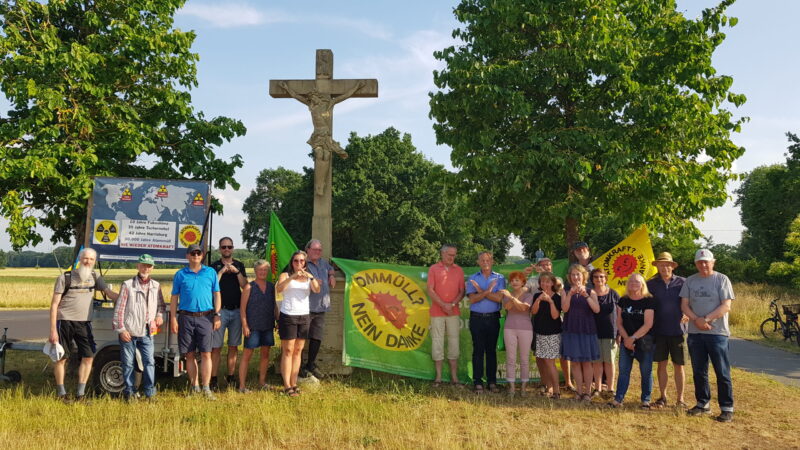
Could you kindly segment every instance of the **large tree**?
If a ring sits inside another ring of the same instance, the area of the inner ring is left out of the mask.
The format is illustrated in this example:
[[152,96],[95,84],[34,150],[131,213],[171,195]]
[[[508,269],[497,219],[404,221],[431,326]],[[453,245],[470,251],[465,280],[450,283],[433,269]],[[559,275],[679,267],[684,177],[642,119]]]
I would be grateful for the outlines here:
[[[459,262],[473,266],[478,250],[491,250],[498,261],[504,260],[510,248],[508,235],[499,234],[481,212],[468,209],[464,194],[452,193],[451,174],[440,165],[427,160],[414,146],[409,135],[390,128],[377,135],[362,137],[352,133],[347,146],[348,160],[334,160],[333,179],[333,256],[374,261],[413,264],[426,264],[437,260],[439,247],[446,242],[459,245]],[[267,169],[261,172],[256,187],[245,202],[246,226],[242,236],[250,249],[263,252],[268,230],[267,218],[273,209],[298,245],[302,246],[311,236],[313,172],[307,168],[302,175],[280,168],[276,170]]]
[[209,179],[220,190],[228,185],[239,188],[232,174],[243,163],[237,154],[227,162],[216,157],[214,147],[246,132],[241,122],[223,116],[208,120],[192,107],[189,89],[197,85],[195,64],[199,56],[189,50],[196,35],[173,28],[173,16],[184,0],[53,0],[46,3],[32,0],[1,0],[0,5],[0,88],[12,108],[0,118],[0,214],[9,221],[8,231],[14,248],[41,242],[38,225],[53,229],[52,242],[82,241],[86,209],[94,176]]
[[705,10],[700,18],[692,21],[676,11],[675,1],[571,0],[463,0],[454,11],[463,26],[452,33],[461,42],[434,54],[447,65],[433,76],[439,91],[431,94],[431,112],[438,141],[452,147],[451,160],[471,201],[506,231],[521,233],[533,226],[545,241],[560,237],[570,245],[587,232],[585,225],[602,217],[626,233],[643,223],[660,232],[699,234],[689,219],[700,218],[708,208],[724,205],[732,164],[744,151],[730,141],[730,132],[738,131],[743,119],[734,119],[727,106],[743,104],[745,97],[730,92],[731,77],[717,74],[711,63],[712,54],[725,37],[721,27],[736,24],[723,13],[733,0]]
[[791,223],[800,212],[800,138],[791,133],[786,133],[790,143],[788,150],[786,163],[757,167],[746,175],[741,185],[736,191],[737,196],[736,205],[740,207],[740,217],[745,228],[739,250],[743,255],[752,257],[765,261],[783,260],[786,249],[785,240]]

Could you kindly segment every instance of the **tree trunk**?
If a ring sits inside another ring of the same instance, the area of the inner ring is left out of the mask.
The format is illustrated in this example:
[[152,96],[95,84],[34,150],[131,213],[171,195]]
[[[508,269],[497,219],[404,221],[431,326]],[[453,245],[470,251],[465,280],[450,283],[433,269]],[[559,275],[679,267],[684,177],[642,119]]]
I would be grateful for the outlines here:
[[578,227],[578,221],[574,218],[568,216],[565,220],[565,237],[568,253],[568,259],[571,264],[576,261],[572,251],[572,246],[579,240]]

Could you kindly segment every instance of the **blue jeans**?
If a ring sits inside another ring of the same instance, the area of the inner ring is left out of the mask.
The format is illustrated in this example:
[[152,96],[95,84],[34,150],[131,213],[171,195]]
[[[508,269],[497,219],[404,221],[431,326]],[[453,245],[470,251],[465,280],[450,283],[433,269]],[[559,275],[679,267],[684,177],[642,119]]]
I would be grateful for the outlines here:
[[131,342],[126,342],[120,341],[120,353],[125,383],[124,394],[131,395],[136,392],[134,374],[135,350],[138,349],[140,353],[143,365],[142,385],[141,386],[145,396],[149,398],[155,396],[155,390],[154,379],[155,375],[154,358],[154,347],[152,337],[148,336],[139,337],[131,336]]
[[619,349],[619,371],[615,398],[615,402],[622,403],[629,387],[630,377],[634,359],[638,361],[641,375],[641,403],[650,403],[653,382],[652,375],[652,369],[654,354],[653,350],[646,352],[639,350],[631,351],[621,345]]
[[697,333],[687,335],[687,344],[692,364],[693,376],[697,406],[704,408],[708,407],[711,399],[711,395],[708,377],[708,364],[710,360],[716,375],[719,405],[722,411],[734,411],[732,380],[730,373],[730,364],[728,355],[729,345],[727,336]]

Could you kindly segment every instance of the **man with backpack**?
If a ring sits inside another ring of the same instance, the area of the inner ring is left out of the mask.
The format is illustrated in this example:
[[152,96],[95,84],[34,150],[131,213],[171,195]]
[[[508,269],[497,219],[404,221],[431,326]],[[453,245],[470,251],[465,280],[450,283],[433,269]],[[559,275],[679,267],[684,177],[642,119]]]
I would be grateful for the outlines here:
[[81,360],[78,372],[78,383],[75,401],[84,401],[87,382],[91,371],[96,346],[92,334],[91,324],[95,291],[103,292],[110,300],[116,300],[118,295],[109,288],[101,277],[93,270],[97,256],[95,250],[87,247],[80,252],[78,268],[73,271],[64,273],[56,281],[50,307],[50,331],[49,342],[53,344],[59,343],[63,348],[66,355],[54,364],[54,374],[58,398],[65,402],[69,401],[64,384],[66,364],[74,343]]

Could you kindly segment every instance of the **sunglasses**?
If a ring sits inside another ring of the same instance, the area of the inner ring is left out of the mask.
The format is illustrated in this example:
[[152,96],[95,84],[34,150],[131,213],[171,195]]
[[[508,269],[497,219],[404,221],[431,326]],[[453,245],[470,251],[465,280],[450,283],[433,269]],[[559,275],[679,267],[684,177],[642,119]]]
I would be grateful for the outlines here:
[[190,255],[193,256],[198,256],[202,255],[202,252],[200,251],[194,251],[190,252]]
[[303,259],[295,259],[293,260],[292,261],[292,262],[296,262],[301,263],[306,261]]
[[231,249],[235,248],[231,245],[224,245],[220,246],[220,249]]

